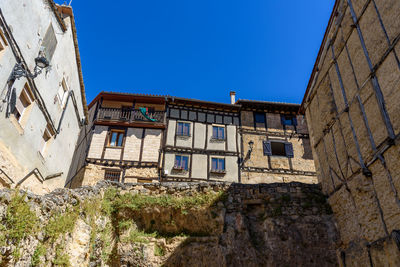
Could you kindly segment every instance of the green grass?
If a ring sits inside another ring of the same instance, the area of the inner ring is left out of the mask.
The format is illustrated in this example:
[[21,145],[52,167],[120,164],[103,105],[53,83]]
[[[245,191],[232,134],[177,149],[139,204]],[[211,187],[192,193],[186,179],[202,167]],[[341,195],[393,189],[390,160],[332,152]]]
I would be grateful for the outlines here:
[[69,257],[68,255],[63,253],[63,249],[64,250],[62,246],[58,246],[56,249],[56,255],[53,261],[53,264],[56,266],[60,266],[67,267],[71,266],[70,264]]
[[164,256],[165,254],[165,253],[164,249],[156,244],[154,246],[154,256]]
[[214,193],[198,193],[193,196],[186,196],[180,197],[168,195],[163,195],[153,196],[137,194],[127,194],[119,195],[116,188],[110,188],[105,193],[102,205],[102,209],[105,214],[110,215],[121,209],[129,209],[135,211],[151,206],[170,207],[183,210],[182,215],[188,214],[184,210],[197,207],[208,207],[220,200],[224,199],[225,193],[221,191]]
[[50,218],[49,222],[44,228],[45,233],[46,237],[50,239],[52,242],[56,240],[61,234],[72,232],[73,229],[75,225],[76,220],[78,219],[79,213],[79,206],[76,206],[75,208],[69,209],[64,213],[58,213],[54,215]]
[[130,229],[128,236],[122,239],[121,241],[125,243],[145,243],[145,244],[149,243],[149,238],[153,238],[157,237],[157,232],[149,233],[135,229],[131,228],[133,229]]
[[35,250],[31,260],[31,266],[37,266],[41,264],[40,257],[46,254],[47,250],[45,246],[41,244],[38,244]]
[[0,245],[5,245],[7,240],[12,242],[15,246],[15,250],[11,253],[17,262],[20,257],[20,249],[19,245],[22,239],[36,232],[39,228],[38,223],[39,221],[36,215],[36,213],[31,210],[29,205],[24,200],[27,194],[21,194],[17,191],[15,191],[11,198],[10,202],[7,207],[5,217],[1,223],[0,221]]

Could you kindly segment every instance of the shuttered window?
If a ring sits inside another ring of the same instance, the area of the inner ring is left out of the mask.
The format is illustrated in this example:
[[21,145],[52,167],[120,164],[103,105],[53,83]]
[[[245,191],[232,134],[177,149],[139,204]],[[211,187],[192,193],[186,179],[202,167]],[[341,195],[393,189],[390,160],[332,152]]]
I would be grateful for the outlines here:
[[225,159],[223,158],[212,158],[211,161],[212,161],[211,172],[225,172]]
[[296,116],[292,115],[281,115],[281,124],[284,125],[288,125],[297,126],[297,120]]
[[178,122],[177,125],[177,130],[176,135],[181,136],[190,136],[190,123]]
[[48,61],[50,62],[52,58],[55,51],[56,45],[57,45],[57,41],[56,37],[52,24],[50,24],[47,30],[41,45],[43,47],[41,48],[45,55]]
[[263,141],[263,154],[269,156],[285,156],[290,158],[294,158],[293,146],[291,143],[287,142],[273,141],[268,141]]
[[213,133],[212,137],[213,139],[224,140],[225,138],[225,127],[215,126],[213,126]]
[[177,155],[176,154],[175,159],[174,169],[183,170],[188,170],[188,160],[189,160],[188,156]]
[[258,123],[265,123],[265,113],[256,112],[254,115],[255,122]]
[[114,147],[122,147],[123,145],[124,133],[126,132],[123,130],[111,130],[109,140],[109,146]]

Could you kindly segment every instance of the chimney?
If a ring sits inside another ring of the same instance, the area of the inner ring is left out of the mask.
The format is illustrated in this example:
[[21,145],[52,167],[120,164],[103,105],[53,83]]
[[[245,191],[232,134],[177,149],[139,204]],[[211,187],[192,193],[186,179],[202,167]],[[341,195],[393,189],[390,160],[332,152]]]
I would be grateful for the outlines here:
[[234,91],[230,91],[230,96],[231,104],[235,104],[236,100],[235,101],[236,92]]

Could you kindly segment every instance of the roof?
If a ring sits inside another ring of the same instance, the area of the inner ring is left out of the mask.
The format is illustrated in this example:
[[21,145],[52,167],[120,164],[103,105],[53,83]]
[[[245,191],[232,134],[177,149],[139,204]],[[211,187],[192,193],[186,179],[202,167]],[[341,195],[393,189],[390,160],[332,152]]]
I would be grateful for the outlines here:
[[[75,55],[78,72],[80,86],[81,96],[81,100],[83,108],[85,119],[86,125],[88,122],[88,110],[86,98],[85,88],[83,79],[81,62],[78,44],[77,38],[77,34],[76,30],[74,17],[72,7],[68,6],[60,5],[56,5],[58,12],[55,12],[57,17],[59,17],[59,12],[66,15],[70,16],[71,20],[71,24],[72,30],[73,40],[75,51]],[[65,28],[65,25],[63,21],[62,21],[63,24]],[[48,0],[51,2],[55,3],[51,0]]]
[[178,97],[167,95],[138,94],[138,93],[113,92],[111,91],[102,91],[93,99],[89,105],[89,109],[102,97],[111,98],[118,101],[124,101],[122,100],[128,101],[139,100],[151,102],[155,102],[173,104],[181,105],[200,106],[208,107],[218,109],[218,108],[234,110],[240,110],[240,105],[234,104],[228,104],[208,101],[193,99]]
[[328,36],[328,34],[332,25],[334,16],[338,7],[340,0],[336,0],[331,15],[329,19],[328,25],[325,31],[324,35],[318,54],[311,74],[306,90],[305,94],[302,101],[301,106],[299,110],[300,113],[304,113],[305,109],[304,108],[306,101],[311,89],[315,76],[318,71],[318,64],[321,56],[323,52],[323,48]]
[[252,100],[239,99],[236,103],[241,105],[244,110],[249,109],[253,110],[255,109],[262,110],[266,110],[269,112],[280,112],[278,113],[284,112],[297,113],[300,107],[300,104],[289,103],[277,102],[264,101]]
[[301,105],[299,104],[294,103],[276,102],[268,101],[250,100],[244,99],[240,99],[235,102],[238,104],[262,104],[267,105],[284,106],[289,106],[298,107]]
[[152,102],[165,103],[167,100],[169,96],[167,95],[157,95],[145,94],[129,93],[119,92],[105,91],[101,91],[91,102],[88,107],[91,108],[97,101],[103,97],[110,98],[111,98],[118,101],[124,101],[122,100],[129,101],[138,100],[147,101],[145,100]]
[[55,4],[53,0],[47,0],[51,8],[55,15],[57,20],[61,27],[64,32],[68,29],[67,28],[63,20],[60,15],[58,8],[59,6]]
[[170,97],[168,102],[170,103],[183,104],[193,106],[201,106],[218,109],[218,108],[223,109],[235,110],[239,110],[241,106],[237,104],[231,104],[216,102],[200,100],[195,99],[191,99],[179,97]]

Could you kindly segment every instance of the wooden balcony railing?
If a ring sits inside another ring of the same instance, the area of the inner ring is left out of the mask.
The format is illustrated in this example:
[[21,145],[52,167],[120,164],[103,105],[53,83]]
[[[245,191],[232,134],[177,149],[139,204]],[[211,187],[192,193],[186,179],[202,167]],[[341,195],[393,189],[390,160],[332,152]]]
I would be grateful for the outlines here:
[[106,121],[134,122],[145,122],[164,123],[164,116],[165,112],[163,111],[144,112],[144,111],[139,109],[119,108],[105,108],[103,107],[98,110],[97,120]]

